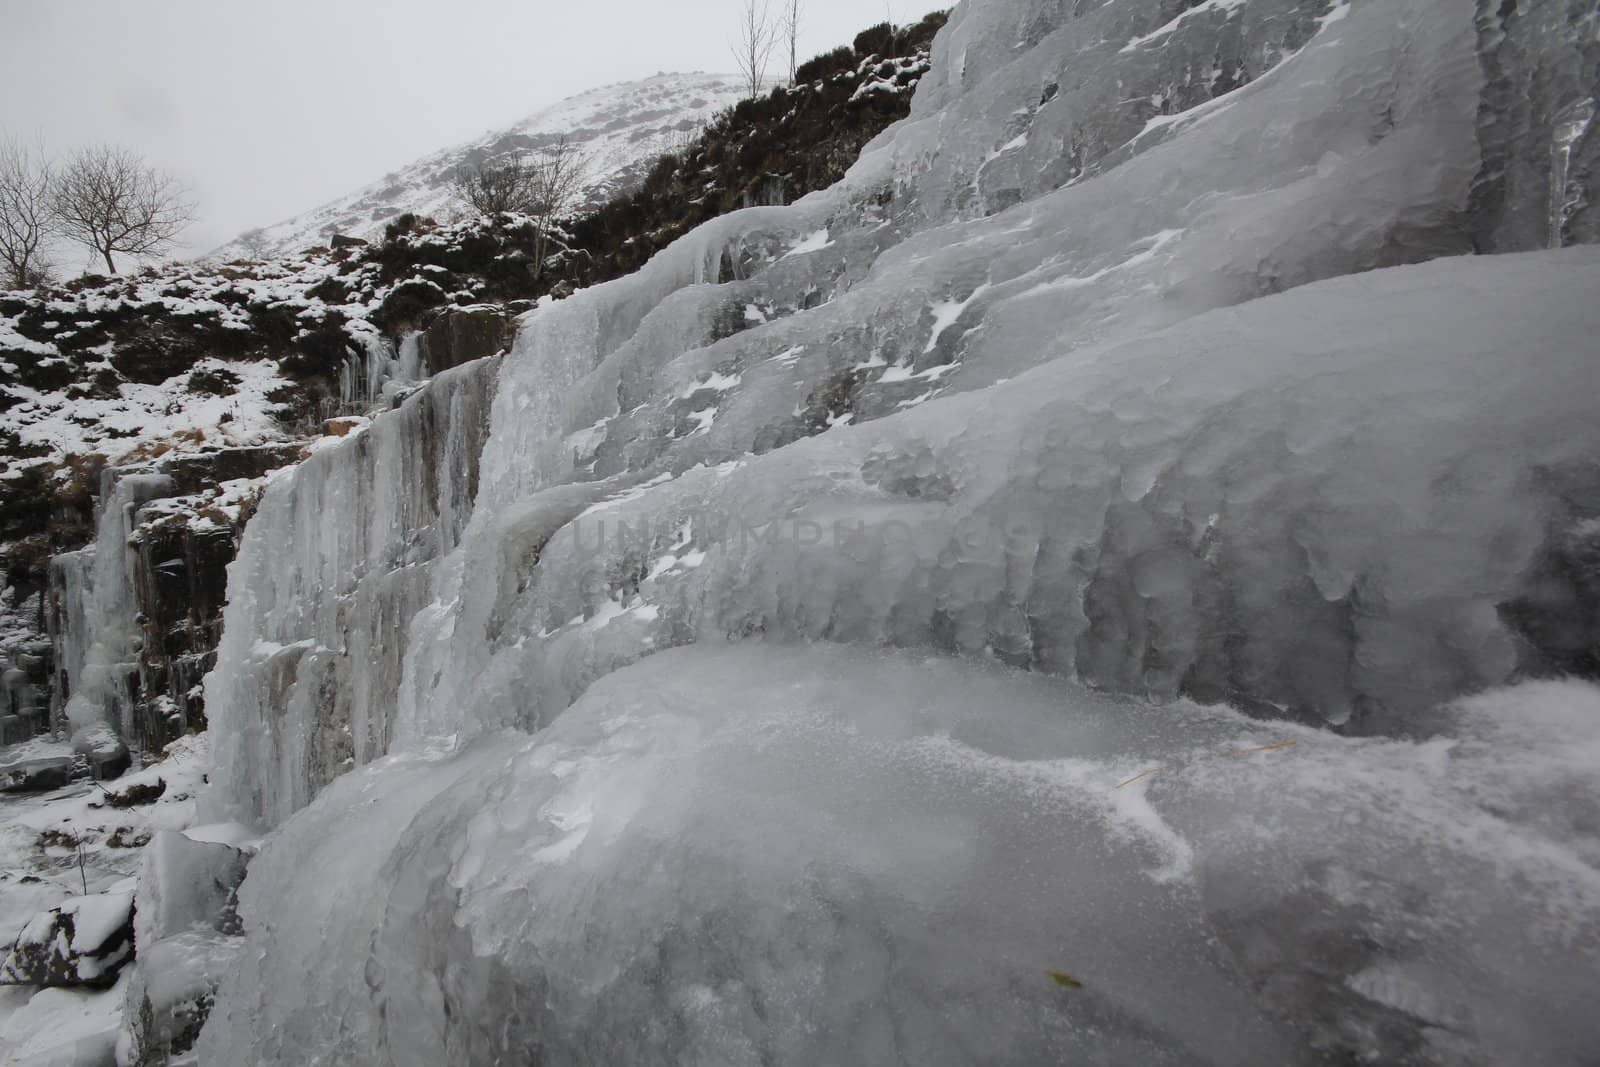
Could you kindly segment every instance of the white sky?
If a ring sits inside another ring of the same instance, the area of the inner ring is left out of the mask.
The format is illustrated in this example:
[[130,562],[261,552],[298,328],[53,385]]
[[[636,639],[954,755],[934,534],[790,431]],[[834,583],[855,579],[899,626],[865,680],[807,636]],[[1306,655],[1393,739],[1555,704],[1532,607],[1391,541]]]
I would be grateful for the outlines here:
[[[274,223],[357,188],[422,155],[506,125],[565,97],[596,86],[665,72],[734,70],[728,47],[743,0],[460,0],[452,3],[397,0],[3,0],[0,4],[0,129],[30,138],[38,133],[57,154],[84,142],[110,141],[130,146],[187,182],[200,202],[200,218],[186,236],[189,253],[204,252],[252,226]],[[945,4],[929,0],[802,0],[801,59],[848,41],[860,30],[891,16],[903,24]]]

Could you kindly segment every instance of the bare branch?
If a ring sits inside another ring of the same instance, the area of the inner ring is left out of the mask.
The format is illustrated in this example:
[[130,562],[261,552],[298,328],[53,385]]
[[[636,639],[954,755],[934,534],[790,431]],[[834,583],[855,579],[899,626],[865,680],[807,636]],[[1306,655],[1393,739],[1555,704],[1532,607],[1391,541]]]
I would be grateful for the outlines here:
[[486,217],[525,217],[533,226],[536,270],[542,272],[550,235],[557,222],[572,211],[586,171],[587,161],[575,146],[563,138],[530,159],[513,158],[464,166],[458,170],[454,180],[456,195],[464,206]]
[[28,144],[9,136],[0,141],[0,269],[0,284],[17,289],[33,288],[47,280],[51,268],[45,257],[44,244],[57,228],[52,201],[52,167],[41,146]]
[[773,23],[765,0],[745,0],[735,40],[730,46],[748,96],[753,98],[761,95],[771,54],[777,42],[778,32]]
[[113,146],[97,146],[78,150],[61,169],[55,181],[53,203],[62,235],[87,247],[102,257],[109,273],[116,273],[114,255],[147,256],[167,252],[184,228],[195,219],[195,207],[181,184],[174,178],[148,166],[136,153]]
[[794,85],[798,68],[798,35],[801,17],[800,10],[800,0],[787,0],[787,6],[783,14],[781,30],[787,38],[789,57],[789,84]]
[[249,257],[256,260],[264,258],[271,242],[264,229],[257,227],[246,231],[239,236],[238,243]]

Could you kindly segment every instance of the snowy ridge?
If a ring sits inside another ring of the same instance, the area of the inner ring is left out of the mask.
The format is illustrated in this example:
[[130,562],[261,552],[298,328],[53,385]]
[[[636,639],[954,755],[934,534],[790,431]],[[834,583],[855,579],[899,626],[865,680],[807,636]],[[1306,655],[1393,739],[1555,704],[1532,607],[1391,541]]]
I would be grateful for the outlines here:
[[[1509,49],[1454,0],[1238,0],[1174,21],[1170,3],[965,3],[939,35],[910,117],[875,140],[840,184],[785,207],[745,210],[701,226],[632,275],[525,314],[512,352],[424,392],[273,483],[245,537],[230,586],[225,648],[205,685],[215,733],[209,816],[273,831],[244,888],[245,947],[200,1041],[203,1060],[473,1063],[531,1054],[552,1063],[1573,1063],[1600,1042],[1587,991],[1600,984],[1600,841],[1595,834],[1595,685],[1526,681],[1596,635],[1572,573],[1596,552],[1600,430],[1591,413],[1600,248],[1543,249],[1554,209],[1567,235],[1590,223],[1538,131],[1584,89],[1544,74],[1581,68],[1592,27],[1548,6],[1507,29]],[[1501,86],[1534,70],[1542,86],[1506,114]],[[1494,205],[1483,174],[1515,172]],[[410,442],[425,397],[432,438]]]
[[[288,255],[323,243],[334,233],[371,240],[382,235],[385,225],[402,214],[412,213],[445,221],[456,212],[450,182],[458,165],[519,154],[529,155],[563,137],[587,160],[580,201],[592,206],[629,187],[658,156],[674,150],[718,112],[743,96],[737,76],[691,73],[669,74],[592,89],[555,104],[510,127],[424,157],[359,190],[300,215],[264,228],[266,255]],[[251,255],[237,239],[208,254],[207,259],[222,261]]]

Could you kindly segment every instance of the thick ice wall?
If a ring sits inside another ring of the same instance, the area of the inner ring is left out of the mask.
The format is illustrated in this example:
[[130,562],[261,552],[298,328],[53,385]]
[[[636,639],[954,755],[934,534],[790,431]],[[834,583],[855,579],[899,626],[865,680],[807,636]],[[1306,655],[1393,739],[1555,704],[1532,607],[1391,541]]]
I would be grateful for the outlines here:
[[405,646],[406,624],[431,598],[430,572],[435,560],[455,547],[471,512],[498,360],[492,358],[447,371],[362,431],[319,449],[303,463],[271,480],[229,572],[229,593],[217,668],[204,682],[214,735],[213,759],[218,787],[210,793],[219,818],[278,819],[307,802],[319,787],[354,762],[365,762],[387,750]]
[[[921,144],[941,145],[934,173],[956,172],[960,146],[997,135],[988,119],[961,110],[1015,95],[1014,82],[1044,75],[1008,67],[933,116],[901,125],[872,147],[842,185],[787,209],[742,213],[703,228],[638,274],[530,316],[506,368],[485,466],[496,504],[572,478],[590,479],[768,451],[847,419],[863,422],[952,391],[981,386],[1087,344],[1146,331],[1199,312],[1325,277],[1469,248],[1465,212],[1480,159],[1475,132],[1481,85],[1470,10],[1418,11],[1397,3],[1369,6],[1327,24],[1289,60],[1226,98],[1226,104],[1123,146],[1114,171],[1050,193],[990,219],[925,227],[918,184],[894,178],[923,158]],[[1105,30],[1087,18],[1069,24],[1038,47],[1055,64],[1106,52]],[[749,277],[717,285],[691,285],[721,246],[736,249]],[[1156,86],[1166,74],[1141,67],[1116,47],[1105,61]],[[1092,99],[1049,106],[1063,115],[1096,116],[1110,104]]]
[[1057,361],[982,392],[940,399],[861,427],[842,427],[767,455],[656,477],[584,512],[585,497],[536,496],[526,507],[542,521],[507,520],[464,549],[467,576],[447,650],[430,654],[405,690],[436,709],[469,709],[468,732],[546,723],[598,676],[664,646],[760,633],[985,654],[1162,701],[1183,693],[1360,729],[1407,730],[1420,711],[1540,663],[1537,591],[1541,564],[1596,519],[1600,433],[1591,400],[1599,249],[1458,259],[1329,281],[1189,320],[1175,329]]
[[271,839],[242,890],[251,940],[204,1037],[205,1062],[307,1063],[494,1063],[506,1057],[552,1063],[1216,1063],[1571,1063],[1600,1040],[1587,995],[1597,982],[1600,890],[1592,823],[1600,697],[1592,686],[1555,682],[1483,697],[1449,714],[1450,742],[1357,741],[1184,703],[1163,710],[1094,695],[1069,683],[961,660],[749,642],[673,650],[607,676],[538,738],[493,737],[452,760],[403,757],[345,777]]
[[[992,4],[963,8],[938,44],[946,67],[919,96],[915,116],[879,138],[841,184],[789,207],[740,212],[699,228],[636,274],[531,313],[501,371],[482,461],[483,488],[461,546],[428,576],[404,572],[426,610],[367,614],[406,628],[407,680],[400,690],[400,728],[407,738],[529,718],[505,702],[541,660],[546,715],[599,674],[648,647],[622,631],[642,623],[651,642],[668,623],[631,616],[598,640],[613,652],[572,652],[572,635],[544,638],[628,586],[626,572],[581,597],[573,592],[590,568],[529,570],[559,529],[598,497],[786,448],[842,424],[897,420],[927,402],[1015,377],[1040,364],[1098,361],[1111,345],[1211,310],[1324,278],[1471,248],[1485,161],[1481,130],[1500,114],[1481,57],[1482,25],[1471,6],[1424,0],[1374,0],[1345,7],[1263,0],[1201,6],[1179,18],[1163,3],[1127,1],[1106,5]],[[1305,669],[1310,651],[1186,647],[1237,610],[1273,618],[1269,607],[1202,602],[1183,619],[1135,622],[1111,570],[1133,556],[1100,546],[1103,525],[1131,519],[1090,495],[1080,516],[1064,500],[1036,518],[1069,523],[1050,544],[1083,553],[1105,579],[1067,584],[1068,604],[1043,618],[1026,606],[980,608],[993,582],[963,575],[955,616],[924,589],[889,627],[857,604],[838,623],[826,585],[810,591],[804,630],[968,648],[993,643],[1002,654],[1163,698],[1177,691],[1275,703],[1340,721],[1362,710],[1398,710],[1501,672],[1508,661],[1503,626],[1478,620],[1447,642],[1446,666],[1422,681],[1350,681],[1375,673],[1337,660],[1363,643],[1340,629],[1390,610],[1365,598],[1359,611],[1302,584],[1315,567],[1286,532],[1270,574],[1294,574],[1301,609],[1318,617],[1334,661]],[[1195,79],[1223,54],[1244,57],[1235,81]],[[1458,668],[1459,648],[1481,638],[1492,645],[1481,667]],[[1081,174],[1052,167],[1092,131]],[[535,630],[518,630],[534,610],[529,581],[552,594]],[[1203,513],[1127,536],[1144,546],[1161,531],[1209,521]],[[1541,60],[1509,51],[1500,70],[1524,78]],[[359,668],[342,690],[390,691]],[[1471,593],[1479,610],[1511,585],[1497,566],[1493,594]],[[1208,565],[1204,596],[1222,596],[1224,572]],[[1125,656],[1092,651],[1117,648],[1118,626],[1135,635]],[[1087,565],[1048,559],[1050,573]],[[659,517],[658,494],[638,514]],[[266,708],[278,697],[240,694]]]

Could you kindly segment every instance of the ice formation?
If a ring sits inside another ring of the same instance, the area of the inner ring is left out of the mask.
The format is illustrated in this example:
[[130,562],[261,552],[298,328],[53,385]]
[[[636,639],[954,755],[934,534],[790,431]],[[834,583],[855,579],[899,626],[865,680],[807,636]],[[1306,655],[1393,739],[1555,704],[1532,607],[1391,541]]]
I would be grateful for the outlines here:
[[136,676],[140,636],[128,541],[139,504],[172,491],[171,479],[159,473],[128,473],[111,468],[103,473],[96,541],[91,547],[53,559],[52,582],[63,588],[64,617],[53,619],[52,642],[62,652],[57,674],[69,681],[55,693],[76,745],[95,759],[122,748],[117,739],[137,736],[131,717],[135,695],[130,689],[130,678]]
[[212,817],[278,829],[244,885],[248,945],[202,1041],[213,1062],[483,1062],[532,1049],[549,1062],[1314,1062],[1326,1056],[1428,1062],[1571,1062],[1600,1040],[1582,998],[1600,976],[1593,782],[1597,694],[1583,683],[1531,683],[1452,705],[1595,646],[1593,586],[1560,579],[1600,550],[1600,425],[1592,416],[1600,254],[1594,239],[1587,180],[1599,148],[1581,114],[1595,76],[1595,12],[1419,0],[1056,3],[1007,0],[957,8],[907,120],[870,145],[843,183],[787,207],[746,210],[700,227],[636,274],[529,312],[510,355],[445,373],[366,428],[271,482],[232,570],[224,643],[205,691],[215,733]]
[[217,668],[206,680],[208,706],[213,707],[215,772],[230,781],[223,819],[238,815],[275,822],[306,803],[317,788],[356,761],[365,762],[388,750],[407,622],[430,601],[430,574],[439,557],[455,549],[476,492],[479,458],[498,361],[493,358],[443,373],[388,414],[345,438],[332,440],[299,466],[270,480],[229,576],[230,600]]
[[1064,681],[940,657],[751,643],[673,650],[604,677],[539,737],[493,735],[448,761],[402,756],[338,781],[272,839],[242,890],[257,929],[202,1044],[202,1062],[341,1063],[1128,1063],[1300,1064],[1343,1052],[1354,1062],[1576,1063],[1600,1038],[1588,1001],[1599,977],[1600,889],[1593,833],[1543,821],[1565,803],[1574,825],[1595,816],[1600,689],[1550,682],[1479,698],[1450,711],[1452,739],[1423,743],[1356,740],[1185,703],[1162,709],[1099,697]]

